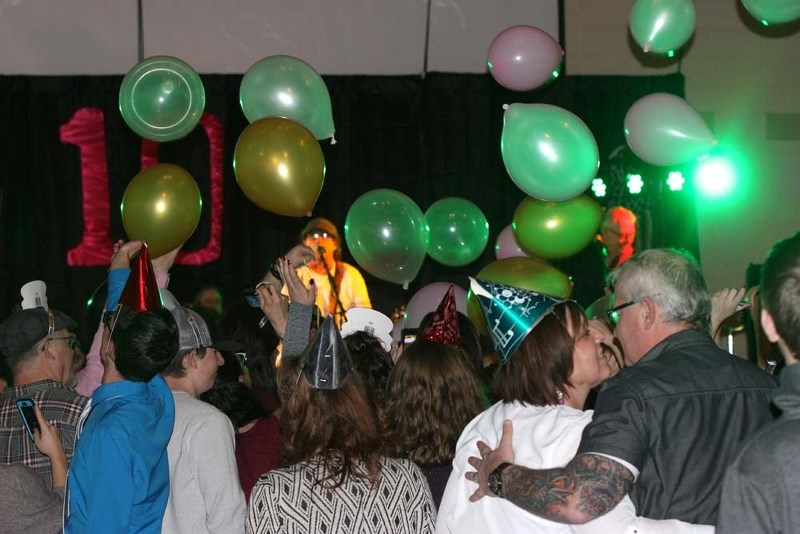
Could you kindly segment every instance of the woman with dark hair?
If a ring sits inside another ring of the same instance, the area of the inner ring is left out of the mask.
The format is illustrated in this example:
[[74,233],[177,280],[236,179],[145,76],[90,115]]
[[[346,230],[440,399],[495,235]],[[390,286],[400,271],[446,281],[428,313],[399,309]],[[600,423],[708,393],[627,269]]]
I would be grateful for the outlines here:
[[236,433],[235,453],[240,482],[245,495],[245,500],[249,500],[252,488],[263,473],[282,465],[282,439],[280,435],[279,422],[274,415],[266,413],[258,400],[246,384],[246,370],[235,352],[220,349],[224,362],[218,369],[213,388],[198,397],[220,410],[230,419]]
[[448,292],[427,327],[404,352],[395,365],[387,387],[387,401],[383,416],[390,456],[410,459],[420,466],[428,481],[437,508],[451,471],[457,440],[466,424],[484,409],[481,393],[480,380],[474,365],[461,347],[453,294]]
[[244,345],[244,351],[248,356],[248,368],[252,381],[254,393],[267,413],[272,413],[280,407],[277,397],[277,391],[275,377],[275,365],[276,351],[280,340],[272,326],[268,321],[263,321],[264,313],[258,308],[252,307],[243,299],[227,309],[221,325],[221,337],[225,339],[235,341]]
[[609,514],[583,525],[568,525],[547,520],[531,514],[503,499],[484,499],[471,504],[469,498],[478,486],[464,476],[470,469],[466,459],[477,454],[477,442],[499,443],[505,420],[512,420],[515,463],[536,468],[564,466],[573,456],[578,447],[583,429],[591,421],[592,411],[583,411],[589,391],[609,377],[611,368],[608,357],[599,347],[602,335],[592,329],[578,304],[501,284],[473,281],[473,289],[490,324],[496,325],[492,333],[502,364],[495,377],[495,388],[501,400],[470,422],[459,439],[452,472],[439,509],[437,533],[504,533],[512,532],[577,533],[638,532],[643,533],[694,532],[693,525],[676,521],[654,521],[636,517],[633,504],[627,496]]
[[417,467],[409,460],[385,458],[383,434],[373,405],[358,374],[350,371],[352,363],[330,315],[302,357],[285,359],[278,371],[279,390],[283,403],[281,421],[286,459],[291,466],[265,473],[253,489],[248,516],[248,531],[257,533],[276,532],[314,532],[339,533],[362,532],[433,533],[435,511],[424,477]]
[[345,336],[344,340],[353,361],[353,368],[361,377],[373,402],[380,411],[385,403],[387,385],[393,366],[391,355],[383,346],[380,339],[366,331],[358,331]]

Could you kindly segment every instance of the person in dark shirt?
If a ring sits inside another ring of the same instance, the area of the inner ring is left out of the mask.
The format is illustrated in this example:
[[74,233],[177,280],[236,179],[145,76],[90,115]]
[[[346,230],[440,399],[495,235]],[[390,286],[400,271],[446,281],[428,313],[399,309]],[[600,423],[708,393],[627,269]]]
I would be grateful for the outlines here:
[[480,470],[472,475],[479,484],[473,499],[495,494],[541,517],[564,523],[581,524],[606,514],[629,492],[639,515],[654,519],[675,519],[708,525],[716,522],[722,478],[742,442],[770,420],[769,399],[775,384],[767,373],[717,347],[708,333],[711,299],[697,261],[682,252],[654,248],[637,254],[610,273],[617,304],[607,312],[616,324],[615,334],[622,346],[627,367],[607,381],[599,395],[592,422],[585,428],[576,457],[561,469],[533,470],[514,465],[510,436],[504,436],[495,452],[484,443],[479,447],[483,459],[471,458],[471,464]]

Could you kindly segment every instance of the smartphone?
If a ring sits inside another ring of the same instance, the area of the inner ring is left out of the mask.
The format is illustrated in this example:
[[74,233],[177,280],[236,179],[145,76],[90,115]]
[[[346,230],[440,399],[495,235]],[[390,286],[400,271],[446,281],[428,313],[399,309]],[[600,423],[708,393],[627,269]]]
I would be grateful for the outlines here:
[[16,404],[22,419],[24,425],[31,440],[34,441],[34,430],[40,429],[34,409],[35,400],[28,398],[21,398],[16,401]]
[[254,293],[249,293],[244,295],[244,298],[248,305],[253,308],[259,308],[259,302],[258,295]]
[[408,345],[412,343],[416,340],[418,329],[414,328],[408,329],[402,329],[402,341],[403,345]]

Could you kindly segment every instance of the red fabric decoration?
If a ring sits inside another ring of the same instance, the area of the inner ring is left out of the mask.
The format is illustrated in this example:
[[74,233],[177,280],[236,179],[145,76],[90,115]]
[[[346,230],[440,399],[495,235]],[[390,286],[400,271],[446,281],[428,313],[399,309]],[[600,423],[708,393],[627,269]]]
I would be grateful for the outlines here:
[[463,346],[457,319],[457,309],[455,301],[453,285],[450,285],[427,327],[419,336],[425,339],[434,342],[448,345]]
[[142,312],[161,308],[162,306],[154,270],[150,259],[149,248],[144,244],[139,255],[131,269],[131,272],[119,301],[119,303],[125,305],[136,312]]
[[60,127],[60,139],[63,144],[77,145],[80,152],[83,218],[83,231],[81,242],[75,247],[67,251],[67,265],[74,266],[107,265],[114,249],[110,234],[110,207],[104,119],[103,110],[83,107],[77,110],[70,119]]
[[214,114],[204,113],[200,122],[206,133],[209,141],[210,160],[210,176],[211,186],[210,191],[211,201],[210,206],[211,216],[209,241],[204,248],[188,253],[181,253],[177,256],[176,263],[184,265],[201,265],[217,261],[221,255],[221,248],[224,210],[223,197],[224,131],[220,120]]

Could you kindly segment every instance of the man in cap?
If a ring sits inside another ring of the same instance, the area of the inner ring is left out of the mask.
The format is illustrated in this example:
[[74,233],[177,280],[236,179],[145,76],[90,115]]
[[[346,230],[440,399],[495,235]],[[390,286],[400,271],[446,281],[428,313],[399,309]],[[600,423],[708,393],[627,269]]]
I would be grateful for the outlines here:
[[0,463],[11,464],[25,464],[50,483],[51,469],[48,457],[38,451],[28,436],[16,405],[17,399],[32,398],[39,407],[45,419],[55,425],[60,432],[62,442],[68,459],[72,458],[78,420],[89,399],[76,393],[70,385],[74,382],[74,357],[77,340],[75,335],[69,332],[77,326],[74,320],[58,310],[37,307],[23,310],[9,317],[0,324],[0,350],[13,377],[13,387],[6,388],[0,396]]
[[345,319],[345,312],[354,307],[368,308],[372,307],[365,281],[357,268],[341,260],[341,240],[336,226],[330,221],[324,218],[315,218],[308,222],[300,234],[301,242],[317,254],[306,266],[294,265],[298,270],[298,275],[305,285],[314,284],[317,289],[316,303],[322,316],[333,315],[337,325],[341,326]]
[[169,464],[167,458],[167,445],[173,430],[174,406],[172,394],[160,374],[172,359],[178,348],[178,330],[172,314],[161,305],[152,264],[146,247],[138,240],[121,246],[112,259],[109,279],[113,280],[120,271],[128,271],[131,256],[142,249],[117,304],[113,291],[104,316],[101,352],[104,368],[102,383],[93,393],[90,407],[79,426],[79,436],[69,474],[67,487],[65,532],[161,532],[162,521],[169,494]]
[[175,425],[168,449],[170,476],[170,494],[163,522],[163,532],[190,532],[194,534],[220,532],[236,534],[245,530],[246,504],[239,479],[235,455],[235,436],[231,422],[220,410],[196,398],[213,387],[218,367],[224,363],[218,350],[214,348],[208,327],[196,312],[182,307],[168,291],[162,290],[164,301],[176,319],[180,336],[179,349],[163,373],[164,377],[172,392],[175,404]]

